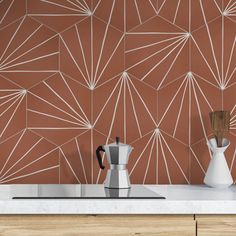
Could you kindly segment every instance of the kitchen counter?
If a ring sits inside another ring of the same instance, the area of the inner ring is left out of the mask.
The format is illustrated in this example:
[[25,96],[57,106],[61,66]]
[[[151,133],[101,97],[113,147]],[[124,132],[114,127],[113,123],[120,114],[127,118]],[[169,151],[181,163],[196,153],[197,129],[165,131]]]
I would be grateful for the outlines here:
[[[165,197],[167,199],[84,199],[13,199],[11,198],[17,194],[23,196],[38,189],[39,185],[0,185],[0,214],[236,214],[236,186],[233,186],[227,189],[219,190],[200,185],[144,185],[149,189]],[[80,185],[73,185],[73,188],[77,189],[76,192],[80,187]],[[46,189],[51,185],[45,185]]]

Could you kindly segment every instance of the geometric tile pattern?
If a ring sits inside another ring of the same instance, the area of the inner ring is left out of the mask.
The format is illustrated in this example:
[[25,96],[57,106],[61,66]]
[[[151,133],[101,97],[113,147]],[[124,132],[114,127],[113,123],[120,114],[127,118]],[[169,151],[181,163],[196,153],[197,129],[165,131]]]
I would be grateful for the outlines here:
[[99,169],[95,154],[97,146],[112,142],[117,135],[122,141],[134,146],[128,167],[132,183],[160,183],[179,184],[202,183],[211,155],[205,141],[212,136],[208,112],[219,109],[225,109],[231,112],[230,132],[229,137],[231,144],[226,153],[227,161],[235,181],[236,179],[236,26],[236,11],[235,2],[231,0],[108,0],[1,0],[0,5],[0,148],[1,153],[0,170],[0,183],[103,183],[106,172]]

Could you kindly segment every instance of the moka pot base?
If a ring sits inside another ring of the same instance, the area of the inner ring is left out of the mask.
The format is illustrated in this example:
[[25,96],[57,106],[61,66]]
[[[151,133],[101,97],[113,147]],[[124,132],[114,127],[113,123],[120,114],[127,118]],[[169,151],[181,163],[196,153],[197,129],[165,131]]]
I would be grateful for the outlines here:
[[128,171],[126,168],[126,165],[110,165],[110,169],[107,172],[106,178],[104,186],[106,187],[104,188],[117,189],[127,189],[131,187],[130,184],[129,176]]

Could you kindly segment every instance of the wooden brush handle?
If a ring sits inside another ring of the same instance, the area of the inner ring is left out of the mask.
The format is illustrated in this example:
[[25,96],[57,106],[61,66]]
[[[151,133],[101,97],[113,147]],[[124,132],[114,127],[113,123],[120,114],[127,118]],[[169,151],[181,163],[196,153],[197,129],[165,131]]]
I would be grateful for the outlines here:
[[217,146],[220,147],[222,147],[223,144],[222,144],[225,133],[229,131],[230,123],[230,112],[228,111],[215,111],[209,113],[211,124],[212,130],[217,142]]
[[224,133],[220,132],[215,136],[217,142],[217,146],[220,147],[224,146],[223,145],[223,143]]

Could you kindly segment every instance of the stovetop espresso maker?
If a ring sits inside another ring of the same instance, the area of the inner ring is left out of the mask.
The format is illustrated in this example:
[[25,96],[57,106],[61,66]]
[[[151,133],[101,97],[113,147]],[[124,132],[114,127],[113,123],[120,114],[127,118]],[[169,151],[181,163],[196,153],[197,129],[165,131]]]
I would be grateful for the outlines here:
[[105,187],[108,188],[114,188],[119,189],[124,188],[130,188],[130,183],[128,171],[126,167],[127,164],[129,159],[129,156],[133,148],[133,147],[130,146],[126,144],[121,143],[118,136],[117,138],[116,136],[116,142],[107,145],[103,145],[99,146],[96,150],[96,154],[99,165],[101,169],[104,169],[105,167],[102,162],[102,158],[100,152],[105,152],[109,165],[110,163],[110,168],[107,172],[105,183]]

